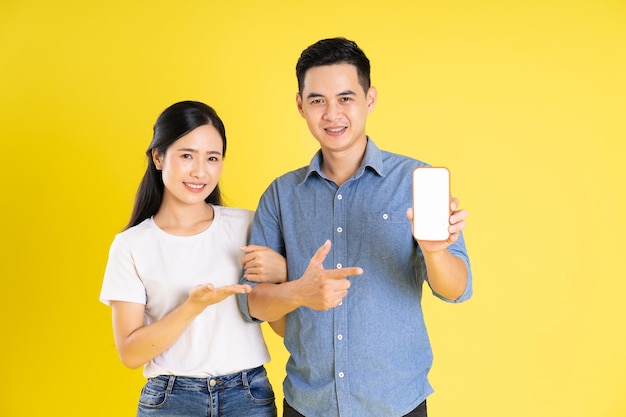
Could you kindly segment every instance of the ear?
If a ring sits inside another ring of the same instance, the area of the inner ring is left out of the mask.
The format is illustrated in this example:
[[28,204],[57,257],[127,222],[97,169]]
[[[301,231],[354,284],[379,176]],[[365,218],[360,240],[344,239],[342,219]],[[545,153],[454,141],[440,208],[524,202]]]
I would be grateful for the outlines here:
[[158,151],[156,148],[153,148],[152,151],[152,158],[157,170],[162,170],[162,161],[163,157]]
[[375,87],[371,86],[368,90],[366,96],[367,105],[368,109],[368,114],[372,112],[374,109],[376,105],[377,101],[377,90]]
[[299,92],[296,95],[296,102],[298,110],[301,116],[304,117],[304,113],[303,106],[302,98]]

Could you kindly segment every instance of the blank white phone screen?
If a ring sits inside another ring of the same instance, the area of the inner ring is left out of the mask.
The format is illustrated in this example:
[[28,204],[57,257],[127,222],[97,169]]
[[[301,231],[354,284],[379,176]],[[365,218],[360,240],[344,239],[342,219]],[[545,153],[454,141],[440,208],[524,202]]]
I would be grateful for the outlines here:
[[413,234],[416,240],[421,240],[441,241],[448,239],[449,235],[450,197],[450,175],[448,169],[443,167],[419,167],[414,170],[413,175],[413,210],[414,214],[413,225]]

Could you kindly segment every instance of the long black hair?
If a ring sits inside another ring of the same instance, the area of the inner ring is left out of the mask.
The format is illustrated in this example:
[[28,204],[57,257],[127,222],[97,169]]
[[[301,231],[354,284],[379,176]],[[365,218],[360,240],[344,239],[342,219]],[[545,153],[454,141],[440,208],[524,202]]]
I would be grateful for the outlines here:
[[[157,170],[152,154],[154,148],[161,156],[165,154],[170,145],[199,126],[208,125],[214,126],[222,138],[223,149],[222,154],[225,158],[227,141],[224,124],[214,109],[203,103],[195,101],[181,101],[168,107],[159,115],[153,129],[154,133],[149,147],[146,152],[148,163],[145,173],[138,188],[131,218],[126,228],[127,229],[136,225],[156,214],[160,207],[163,198],[164,186],[161,170]],[[206,203],[222,205],[222,198],[218,184],[205,201]]]

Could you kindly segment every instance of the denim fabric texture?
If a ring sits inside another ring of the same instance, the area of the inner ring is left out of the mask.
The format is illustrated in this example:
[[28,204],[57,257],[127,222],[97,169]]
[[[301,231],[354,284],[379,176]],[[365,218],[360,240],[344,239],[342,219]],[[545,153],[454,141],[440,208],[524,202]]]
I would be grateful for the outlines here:
[[[412,225],[405,214],[412,205],[412,174],[414,169],[427,164],[416,159],[380,150],[369,137],[362,165],[352,177],[340,186],[328,179],[321,169],[322,155],[319,151],[308,166],[288,173],[274,180],[261,197],[255,216],[250,243],[268,246],[287,257],[289,279],[297,279],[302,276],[316,250],[329,238],[333,243],[324,263],[324,268],[361,267],[365,274],[349,278],[351,286],[341,305],[323,312],[301,307],[288,314],[284,342],[289,354],[284,390],[286,402],[308,417],[401,417],[413,410],[433,392],[428,377],[433,358],[421,304],[423,284],[428,281],[423,256],[412,234]],[[465,292],[456,300],[443,300],[456,303],[469,299],[472,294],[472,274],[463,236],[447,249],[466,263],[469,274]],[[239,295],[240,310],[248,320],[253,320],[247,308],[247,295]]]
[[[424,400],[419,406],[408,414],[402,417],[427,417],[427,409],[426,400]],[[285,401],[283,401],[283,417],[306,417],[295,410]]]
[[137,417],[168,417],[172,416],[207,417],[275,417],[277,412],[273,390],[268,378],[264,366],[228,375],[209,378],[199,378],[164,375],[149,379],[142,390],[137,413]]

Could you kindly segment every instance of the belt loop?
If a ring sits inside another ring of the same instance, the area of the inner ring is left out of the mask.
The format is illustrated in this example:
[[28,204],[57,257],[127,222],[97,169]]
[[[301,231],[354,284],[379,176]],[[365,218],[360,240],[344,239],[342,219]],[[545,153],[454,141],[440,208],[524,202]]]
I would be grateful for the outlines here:
[[242,378],[242,383],[245,389],[249,389],[249,383],[247,375],[247,370],[245,370],[241,372]]
[[170,375],[168,379],[167,389],[167,392],[171,393],[173,391],[174,383],[175,385],[176,376],[174,375]]

